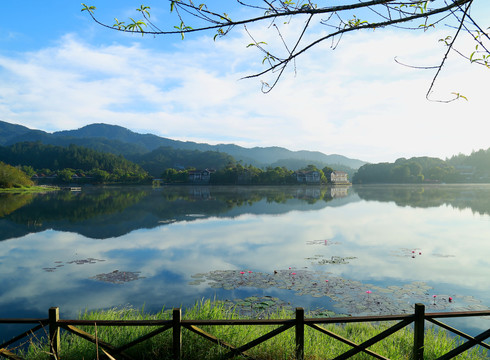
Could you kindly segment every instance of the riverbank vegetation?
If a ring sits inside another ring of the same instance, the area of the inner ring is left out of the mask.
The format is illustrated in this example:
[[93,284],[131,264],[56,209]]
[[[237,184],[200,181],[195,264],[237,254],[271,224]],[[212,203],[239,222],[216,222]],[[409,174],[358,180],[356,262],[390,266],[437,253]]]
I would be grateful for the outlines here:
[[0,189],[13,189],[29,187],[33,185],[33,183],[30,179],[24,172],[19,169],[7,164],[0,162]]
[[[225,166],[217,170],[211,170],[199,171],[193,168],[180,170],[172,168],[166,169],[161,175],[163,181],[170,184],[203,183],[214,185],[295,185],[300,183],[317,184],[317,185],[330,183],[330,174],[334,171],[329,166],[319,170],[315,165],[309,165],[296,171],[291,170],[284,167],[267,167],[263,170],[252,165],[243,165],[239,163],[230,162]],[[316,173],[316,177],[307,178],[307,174],[313,174]],[[302,180],[298,179],[302,175]],[[192,178],[196,176],[197,180]]]
[[0,193],[35,193],[60,190],[60,188],[55,186],[30,186],[24,187],[19,187],[0,188]]
[[[40,184],[65,184],[69,183],[88,184],[129,183],[127,184],[148,183],[157,178],[168,184],[255,185],[291,185],[300,183],[317,184],[331,184],[330,174],[335,171],[340,174],[344,168],[340,165],[320,166],[314,163],[297,167],[301,162],[287,163],[294,167],[270,165],[261,168],[235,160],[231,155],[222,152],[176,149],[169,147],[161,147],[145,154],[133,154],[126,158],[120,155],[95,150],[75,145],[64,146],[45,145],[40,142],[22,142],[7,146],[0,146],[0,160],[27,174],[27,180],[31,179]],[[490,183],[490,149],[475,151],[469,156],[460,154],[445,160],[429,157],[400,158],[393,163],[366,164],[360,167],[351,179],[354,184],[424,184],[441,183]],[[7,185],[0,183],[0,187],[24,186],[26,185]],[[315,172],[315,178],[310,177]]]
[[[285,185],[298,183],[296,172],[283,166],[269,167],[261,169],[251,165],[243,165],[228,154],[214,151],[206,151],[173,149],[169,147],[161,147],[149,153],[131,156],[131,161],[122,156],[73,145],[66,147],[50,145],[45,145],[40,142],[22,142],[7,146],[0,146],[0,161],[4,161],[22,171],[29,178],[40,184],[59,184],[74,183],[78,184],[137,183],[150,183],[152,178],[161,177],[165,183],[179,184],[252,185]],[[329,183],[329,174],[334,170],[327,166],[320,170],[314,165],[308,165],[298,171],[305,173],[316,172],[316,177],[314,181],[304,179],[305,183],[324,184]]]
[[[347,345],[343,344],[307,326],[305,326],[305,359],[329,359],[351,348]],[[292,359],[295,353],[295,329],[290,329],[247,352],[254,358],[267,359]],[[264,326],[243,325],[239,326],[200,326],[205,331],[211,333],[225,342],[239,346],[249,342],[274,329],[277,326]],[[369,348],[371,350],[391,359],[410,359],[413,348],[413,332],[408,326]],[[156,359],[172,359],[172,333],[171,329],[127,350],[127,354],[141,360]],[[155,314],[129,308],[85,312],[80,315],[80,319],[93,320],[171,320],[171,312],[163,310]],[[204,300],[184,312],[183,319],[202,320],[214,320],[246,318],[224,302],[216,302]],[[191,332],[183,330],[183,358],[191,360],[196,359],[217,359],[222,357],[226,350]],[[361,343],[381,332],[392,324],[347,323],[343,325],[326,325],[325,328],[356,343]],[[60,358],[66,360],[93,359],[98,358],[96,345],[68,333],[63,333]],[[99,326],[96,331],[98,340],[108,342],[117,347],[127,343],[154,330],[154,328],[134,327],[111,327]],[[425,342],[425,360],[435,359],[454,348],[460,342],[459,338],[450,337],[445,331],[437,331],[431,328],[426,331]],[[45,342],[35,339],[26,350],[20,352],[23,357],[34,360],[48,359],[48,346]],[[487,359],[488,351],[477,348],[473,348],[458,357],[458,359]],[[294,319],[294,313],[290,310],[282,308],[271,314],[257,314],[255,315],[275,319]],[[370,355],[360,354],[354,359],[371,359]],[[80,327],[87,332],[94,333],[94,327]]]
[[393,163],[388,163],[366,164],[360,167],[353,177],[353,183],[359,184],[380,183],[490,183],[490,149],[475,151],[469,156],[461,154],[457,155],[445,160],[437,158],[425,157],[415,157],[408,159],[402,158],[398,159]]
[[106,183],[110,182],[125,183],[138,183],[150,180],[149,174],[138,165],[120,156],[102,152],[79,146],[73,145],[66,147],[47,145],[37,142],[23,142],[5,147],[0,146],[0,159],[16,167],[38,183]]

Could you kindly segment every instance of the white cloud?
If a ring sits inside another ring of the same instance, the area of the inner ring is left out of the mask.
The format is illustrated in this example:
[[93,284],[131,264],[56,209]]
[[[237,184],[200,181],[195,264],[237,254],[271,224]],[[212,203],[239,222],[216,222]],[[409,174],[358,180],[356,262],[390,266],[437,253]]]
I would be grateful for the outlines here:
[[0,56],[0,105],[4,120],[48,131],[75,128],[94,122],[118,124],[143,133],[150,132],[172,138],[212,143],[233,142],[245,146],[283,146],[295,150],[305,149],[340,154],[369,161],[392,161],[400,156],[426,155],[443,157],[490,146],[484,131],[489,127],[482,116],[486,102],[485,84],[490,73],[482,68],[463,63],[457,58],[450,59],[436,85],[443,97],[456,90],[471,99],[445,105],[425,101],[425,94],[434,73],[406,68],[394,62],[393,56],[413,65],[432,65],[440,61],[443,48],[436,42],[441,34],[419,36],[413,33],[397,33],[386,30],[345,37],[337,50],[333,51],[325,44],[298,58],[296,76],[291,66],[274,90],[267,95],[261,94],[259,79],[239,80],[243,76],[259,70],[257,52],[245,48],[248,39],[240,35],[214,42],[211,37],[197,37],[162,50],[150,49],[133,37],[133,43],[91,46],[72,34],[61,39],[58,46],[16,56]]

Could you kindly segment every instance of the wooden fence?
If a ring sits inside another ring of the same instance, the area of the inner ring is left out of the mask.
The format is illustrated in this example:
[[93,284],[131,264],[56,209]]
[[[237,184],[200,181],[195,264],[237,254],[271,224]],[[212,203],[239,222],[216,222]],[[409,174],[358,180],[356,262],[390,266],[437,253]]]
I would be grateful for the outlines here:
[[[490,347],[484,340],[490,337],[490,328],[474,338],[435,319],[446,318],[484,316],[490,316],[490,311],[477,311],[430,313],[425,313],[425,305],[416,303],[414,314],[379,316],[343,317],[331,318],[305,318],[303,308],[296,308],[295,319],[199,320],[182,320],[180,309],[174,309],[171,320],[67,320],[59,319],[59,307],[49,308],[49,317],[45,319],[0,319],[0,324],[37,324],[35,327],[23,333],[0,345],[0,357],[16,360],[24,360],[6,348],[42,328],[48,327],[51,359],[57,360],[60,353],[60,329],[63,329],[96,344],[109,359],[116,359],[133,360],[130,356],[125,353],[127,349],[168,330],[172,330],[173,358],[180,360],[182,355],[182,327],[201,336],[212,342],[229,350],[225,358],[231,358],[238,355],[247,355],[248,350],[290,328],[295,328],[295,357],[299,360],[303,360],[305,356],[304,349],[304,330],[306,325],[326,335],[351,346],[352,349],[336,357],[335,360],[347,359],[361,352],[366,353],[377,359],[388,359],[367,349],[372,345],[407,326],[414,322],[413,360],[423,360],[424,354],[425,320],[430,322],[456,334],[468,340],[438,359],[442,360],[451,359],[476,345],[489,349]],[[244,345],[236,347],[221,340],[199,328],[198,326],[218,326],[220,325],[254,325],[258,326],[269,325],[277,325],[277,328]],[[158,328],[141,337],[117,348],[78,328],[75,326],[140,326],[156,327]],[[385,322],[383,321],[398,322],[389,328],[361,344],[357,344],[326,329],[318,324],[374,322]]]

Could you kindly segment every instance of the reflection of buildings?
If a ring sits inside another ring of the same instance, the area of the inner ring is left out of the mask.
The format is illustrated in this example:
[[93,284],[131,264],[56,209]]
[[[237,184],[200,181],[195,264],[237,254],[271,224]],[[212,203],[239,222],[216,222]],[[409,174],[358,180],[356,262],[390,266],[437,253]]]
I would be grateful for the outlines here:
[[350,186],[329,186],[327,187],[302,187],[297,189],[296,192],[295,198],[300,199],[306,200],[311,199],[324,199],[324,200],[336,198],[340,198],[348,196],[348,190]]
[[336,186],[330,188],[330,195],[332,198],[336,198],[345,197],[348,195],[348,187],[344,186]]
[[297,171],[293,174],[297,177],[296,178],[299,183],[314,184],[319,184],[321,179],[320,177],[320,173],[317,171]]
[[296,198],[301,199],[320,199],[322,194],[321,193],[321,189],[319,188],[302,187],[302,188],[296,190]]
[[203,187],[199,186],[197,187],[193,187],[189,189],[189,195],[194,198],[203,199],[209,199],[211,198],[210,189],[207,187]]

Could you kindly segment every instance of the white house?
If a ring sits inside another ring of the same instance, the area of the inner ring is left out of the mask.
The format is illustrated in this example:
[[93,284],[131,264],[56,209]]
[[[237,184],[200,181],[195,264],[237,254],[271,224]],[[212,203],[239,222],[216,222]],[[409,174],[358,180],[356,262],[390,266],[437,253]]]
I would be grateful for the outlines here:
[[342,171],[333,171],[331,174],[330,179],[332,183],[348,183],[348,174]]

